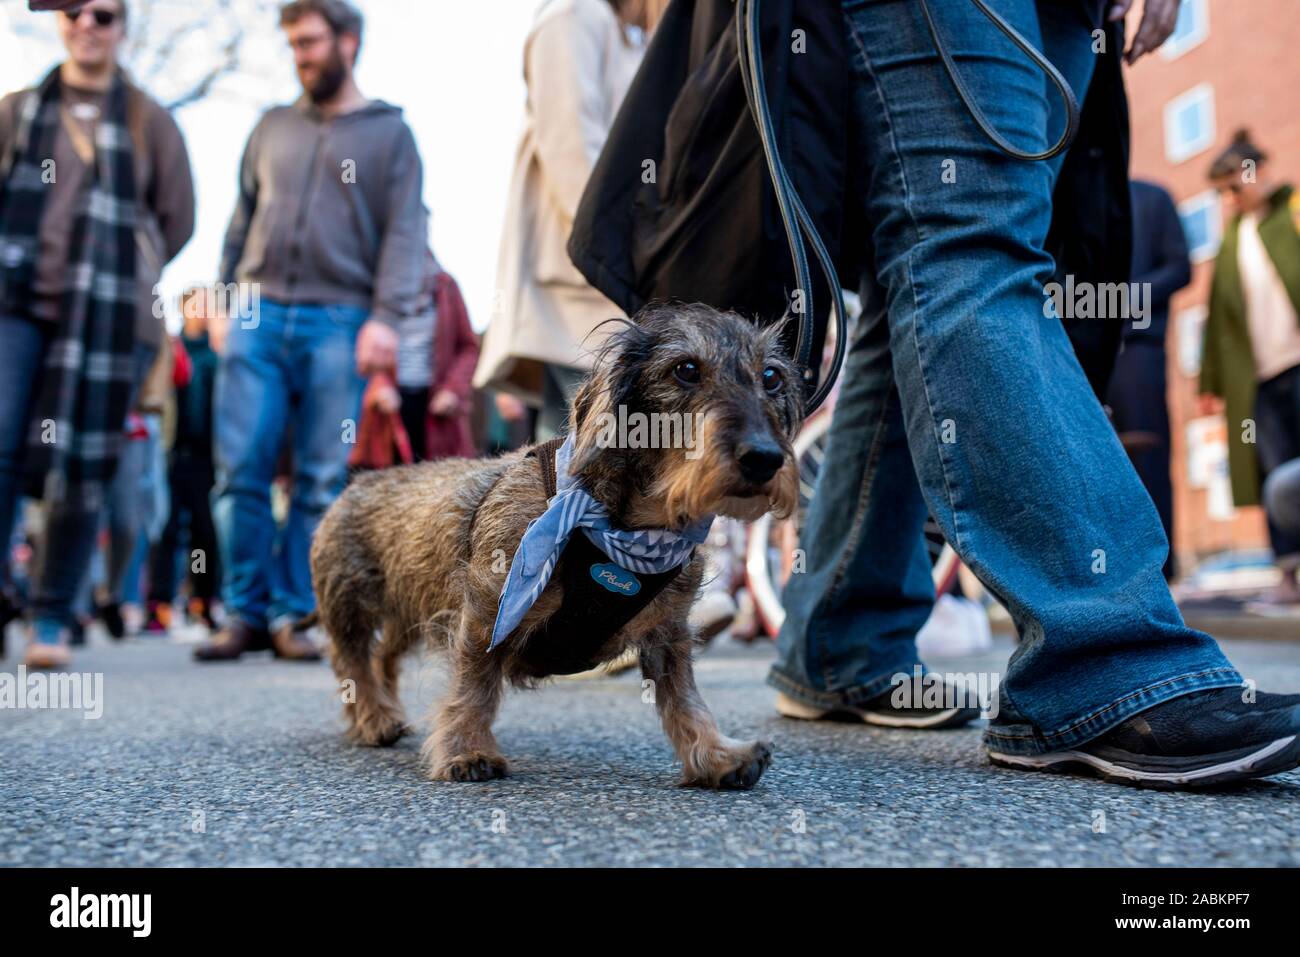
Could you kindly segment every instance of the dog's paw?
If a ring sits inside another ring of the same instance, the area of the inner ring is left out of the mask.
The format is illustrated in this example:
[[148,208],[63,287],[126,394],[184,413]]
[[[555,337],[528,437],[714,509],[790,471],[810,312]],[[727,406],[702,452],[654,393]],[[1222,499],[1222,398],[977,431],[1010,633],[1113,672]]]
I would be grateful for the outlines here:
[[459,755],[437,763],[430,769],[430,779],[438,781],[465,782],[481,782],[506,777],[508,773],[508,762],[501,755],[486,753],[471,753]]
[[772,747],[770,743],[759,741],[728,753],[725,762],[705,773],[689,777],[683,783],[690,786],[699,786],[725,790],[747,790],[752,788],[772,762]]
[[347,734],[357,745],[372,747],[390,747],[406,735],[413,732],[413,727],[401,721],[385,721],[354,725]]

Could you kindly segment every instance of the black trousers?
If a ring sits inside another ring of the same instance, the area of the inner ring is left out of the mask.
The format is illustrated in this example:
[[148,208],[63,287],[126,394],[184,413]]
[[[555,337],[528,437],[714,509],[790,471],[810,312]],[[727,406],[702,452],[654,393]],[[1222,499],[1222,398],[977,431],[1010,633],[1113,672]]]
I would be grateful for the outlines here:
[[1167,398],[1166,354],[1163,341],[1135,339],[1126,342],[1118,358],[1108,387],[1107,403],[1112,409],[1114,426],[1119,433],[1138,432],[1154,436],[1158,441],[1151,448],[1130,452],[1130,458],[1156,508],[1172,548],[1164,568],[1165,578],[1172,578],[1176,572],[1174,555],[1173,496],[1170,465],[1171,453],[1170,425]]
[[427,410],[430,400],[430,391],[426,387],[417,389],[400,389],[399,393],[401,401],[399,413],[410,442],[414,462],[424,462],[427,457],[426,440],[427,442],[426,427]]
[[[188,545],[184,558],[184,567],[191,583],[191,595],[208,601],[217,595],[220,580],[219,550],[210,507],[210,495],[216,479],[212,460],[174,454],[169,470],[171,508],[168,520],[161,537],[150,553],[150,600],[169,603],[175,598],[178,581],[178,550],[181,544],[183,530],[188,529]],[[196,571],[196,550],[202,551],[202,571]]]
[[[1259,384],[1256,399],[1256,428],[1257,450],[1262,479],[1266,479],[1277,468],[1290,460],[1300,457],[1300,366],[1296,366],[1271,379]],[[1275,558],[1280,561],[1290,559],[1289,565],[1300,561],[1300,538],[1292,532],[1278,526],[1269,515],[1270,539]]]

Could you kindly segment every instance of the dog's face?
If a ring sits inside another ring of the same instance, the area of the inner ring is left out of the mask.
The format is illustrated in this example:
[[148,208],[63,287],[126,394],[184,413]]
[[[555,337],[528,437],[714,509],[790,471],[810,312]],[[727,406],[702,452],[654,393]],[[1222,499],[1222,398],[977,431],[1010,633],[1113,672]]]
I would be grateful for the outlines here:
[[710,513],[752,520],[770,510],[789,516],[797,506],[798,470],[790,445],[801,421],[804,396],[797,372],[781,350],[779,326],[759,328],[736,314],[720,312],[708,306],[672,304],[648,307],[605,342],[593,373],[575,398],[573,415],[577,449],[571,466],[592,494],[610,508],[612,519],[629,526],[680,528]]

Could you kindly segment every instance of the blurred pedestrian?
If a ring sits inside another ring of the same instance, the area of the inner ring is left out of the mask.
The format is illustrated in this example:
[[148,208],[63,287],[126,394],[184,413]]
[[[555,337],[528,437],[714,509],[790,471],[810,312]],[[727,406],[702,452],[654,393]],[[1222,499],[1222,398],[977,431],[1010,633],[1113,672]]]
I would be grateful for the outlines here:
[[127,29],[127,6],[120,0],[91,0],[57,16],[58,29],[68,57],[36,86],[0,100],[0,232],[0,337],[11,373],[0,380],[0,532],[7,540],[19,495],[25,489],[44,499],[47,510],[44,536],[36,560],[29,667],[56,667],[68,664],[67,635],[74,620],[73,603],[91,561],[102,510],[123,450],[128,411],[164,337],[154,291],[163,267],[189,239],[194,225],[194,194],[185,142],[171,115],[131,82],[117,62]]
[[667,0],[547,0],[539,9],[524,48],[524,78],[528,92],[523,133],[517,149],[498,266],[499,299],[486,332],[474,386],[512,392],[539,409],[537,439],[548,439],[562,429],[572,397],[591,366],[591,352],[604,338],[596,327],[621,311],[590,286],[570,262],[565,248],[585,185],[644,52],[645,38],[655,27]]
[[[168,481],[171,507],[162,534],[151,551],[148,600],[144,630],[148,633],[165,633],[171,628],[179,567],[189,583],[189,613],[213,630],[216,623],[215,605],[220,577],[220,555],[211,513],[210,496],[216,480],[213,452],[213,396],[224,317],[219,299],[213,289],[191,288],[182,297],[183,326],[179,343],[189,368],[187,381],[177,384],[174,412],[173,438],[168,458]],[[183,539],[187,545],[184,557],[177,555]]]
[[[170,494],[166,478],[163,426],[164,410],[174,403],[177,367],[175,347],[170,337],[166,337],[142,386],[134,409],[128,417],[126,443],[105,509],[106,540],[103,579],[92,593],[94,611],[113,639],[124,639],[129,628],[122,609],[124,598],[138,602],[143,568],[151,545],[161,535],[170,509]],[[132,606],[137,613],[131,627],[139,626],[138,606]],[[188,363],[181,362],[182,377],[188,373]]]
[[[1167,393],[1166,342],[1170,298],[1191,281],[1191,266],[1181,222],[1170,194],[1155,183],[1135,179],[1130,185],[1133,222],[1132,270],[1131,282],[1149,288],[1146,316],[1124,322],[1121,348],[1106,396],[1115,429],[1135,446],[1128,449],[1130,458],[1158,512],[1168,540],[1174,542],[1170,428]],[[1166,580],[1172,580],[1176,569],[1173,545],[1163,567]]]
[[[1231,215],[1216,259],[1205,329],[1200,385],[1202,414],[1226,412],[1229,441],[1229,464],[1234,502],[1239,507],[1261,504],[1261,484],[1273,471],[1300,454],[1300,205],[1292,186],[1274,178],[1266,153],[1242,129],[1212,163],[1208,176],[1227,201]],[[1280,606],[1300,603],[1300,537],[1269,517],[1269,534],[1281,581],[1267,601]]]
[[436,460],[448,457],[473,457],[476,453],[469,422],[472,399],[470,380],[480,351],[456,280],[441,267],[430,249],[426,254],[424,279],[418,311],[399,322],[399,343],[395,374],[379,373],[369,381],[363,401],[364,412],[350,463],[357,468],[384,468],[395,464]]
[[[247,651],[271,648],[279,658],[316,661],[321,654],[310,637],[293,626],[315,607],[309,567],[309,544],[320,518],[343,488],[366,377],[395,368],[399,320],[417,310],[426,242],[421,160],[412,134],[398,107],[362,96],[353,73],[362,40],[363,16],[346,0],[296,0],[283,6],[280,16],[304,93],[296,103],[267,111],[251,133],[241,167],[236,208],[227,233],[220,274],[224,287],[257,291],[252,315],[232,315],[214,394],[217,480],[214,514],[221,554],[225,627],[194,654],[201,661],[233,660]],[[283,442],[291,434],[293,475],[288,516],[281,529],[273,521],[270,491]]]

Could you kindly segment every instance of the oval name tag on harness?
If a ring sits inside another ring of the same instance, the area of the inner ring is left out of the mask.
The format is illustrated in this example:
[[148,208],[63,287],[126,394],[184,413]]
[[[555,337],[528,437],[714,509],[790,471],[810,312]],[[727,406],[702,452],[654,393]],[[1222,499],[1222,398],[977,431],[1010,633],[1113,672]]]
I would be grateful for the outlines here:
[[[683,570],[680,566],[663,573],[634,573],[612,561],[581,529],[576,529],[563,549],[552,580],[561,584],[562,605],[529,639],[519,653],[519,661],[526,672],[536,677],[577,673],[588,670],[603,661],[600,652],[609,640],[652,602]],[[538,460],[547,497],[555,495],[554,454],[561,440],[552,440],[527,453]]]
[[590,573],[593,579],[610,591],[615,593],[629,596],[636,595],[641,589],[641,583],[634,573],[612,562],[591,565]]

